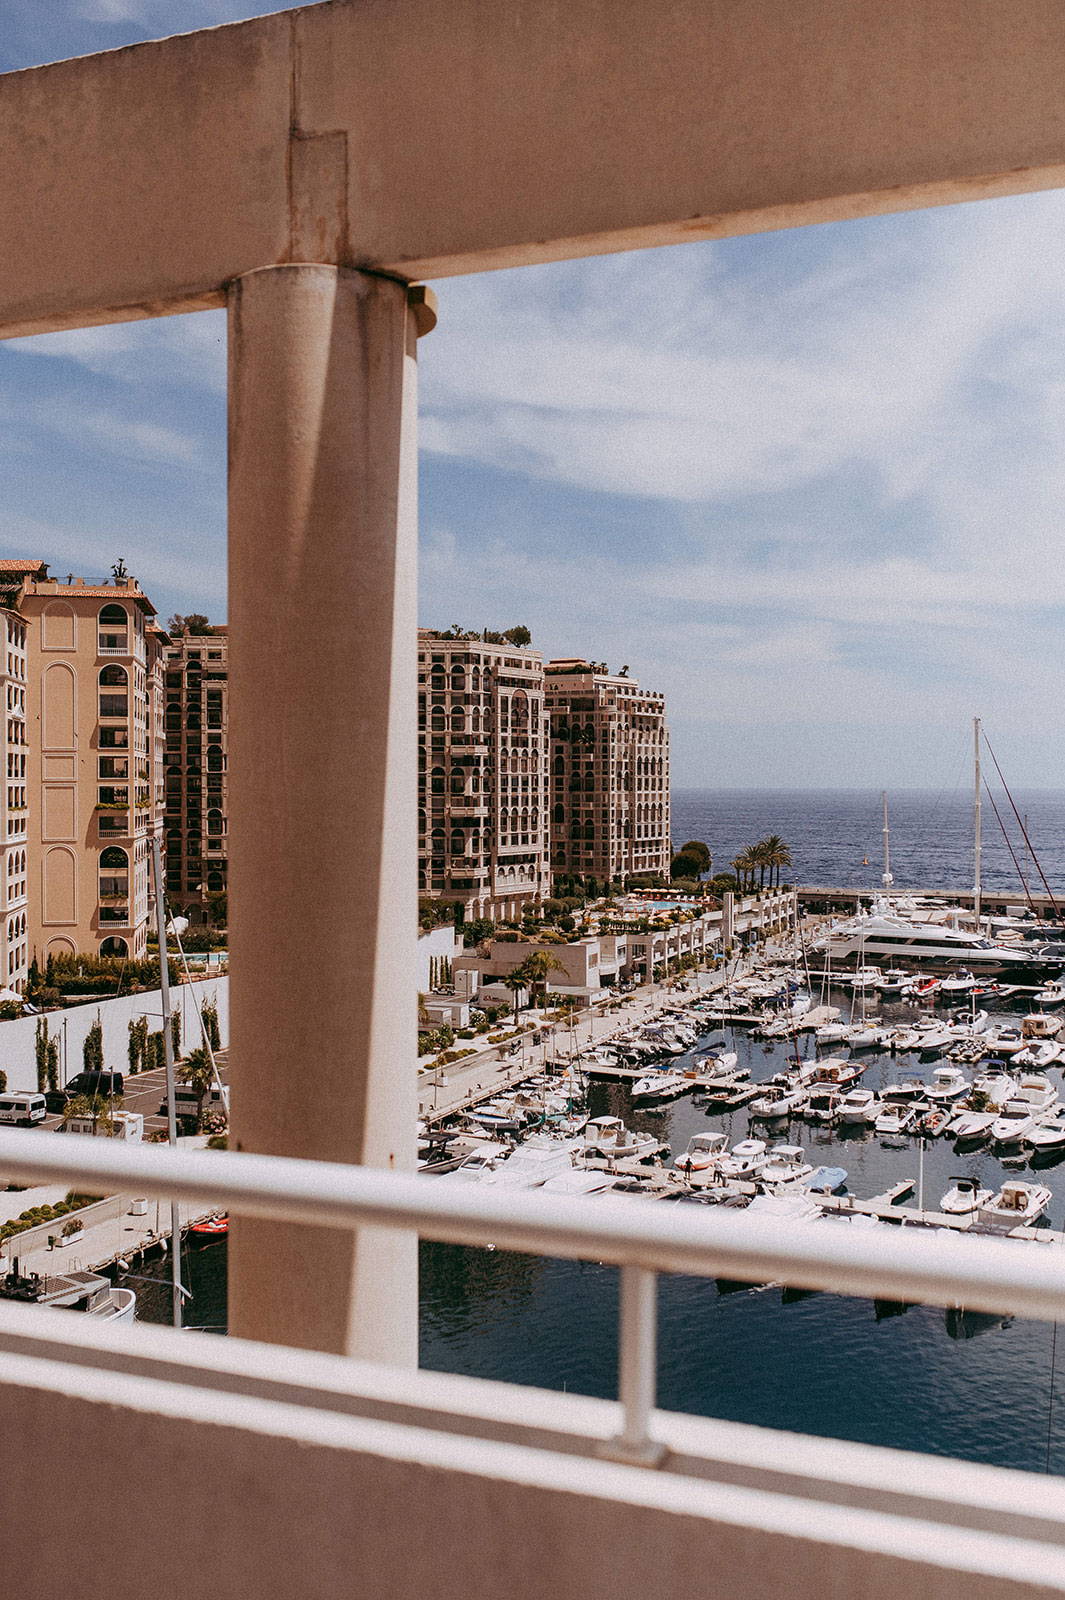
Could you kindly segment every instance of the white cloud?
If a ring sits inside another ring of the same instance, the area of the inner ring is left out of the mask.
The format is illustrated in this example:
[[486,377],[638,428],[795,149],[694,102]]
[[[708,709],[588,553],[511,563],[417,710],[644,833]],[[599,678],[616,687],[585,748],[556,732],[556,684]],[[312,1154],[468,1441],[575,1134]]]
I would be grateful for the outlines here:
[[223,311],[205,312],[92,327],[5,341],[4,348],[26,355],[70,361],[94,374],[132,386],[185,385],[224,395],[226,388],[226,319]]

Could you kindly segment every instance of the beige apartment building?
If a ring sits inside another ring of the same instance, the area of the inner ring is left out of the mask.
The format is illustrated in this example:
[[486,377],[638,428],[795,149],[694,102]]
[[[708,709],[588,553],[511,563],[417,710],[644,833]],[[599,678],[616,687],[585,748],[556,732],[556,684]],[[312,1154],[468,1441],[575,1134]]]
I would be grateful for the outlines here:
[[533,649],[419,630],[419,893],[460,904],[465,918],[515,919],[524,907],[549,893],[549,851],[547,801],[547,726],[544,711],[544,674],[541,654]]
[[26,910],[29,954],[43,963],[49,954],[85,952],[141,957],[145,952],[149,921],[149,854],[151,837],[159,822],[159,725],[163,636],[153,623],[155,609],[132,577],[113,584],[90,585],[79,579],[55,581],[39,563],[36,574],[28,573],[16,601],[26,638],[25,724],[27,733],[24,801],[28,799],[27,888]]
[[0,914],[0,987],[23,992],[29,967],[28,882],[27,732],[26,727],[27,657],[27,625],[17,608],[23,585],[30,573],[48,571],[39,563],[0,559],[0,621],[5,647],[3,663],[4,733],[6,779],[0,798],[0,877],[4,902]]
[[228,783],[228,641],[225,626],[216,626],[204,635],[186,632],[166,638],[164,690],[165,784],[165,886],[169,902],[197,922],[205,919],[209,895],[227,889]]
[[550,727],[551,806],[551,864],[553,873],[591,876],[602,882],[643,873],[669,873],[671,854],[669,743],[664,697],[621,674],[612,675],[582,659],[551,660],[545,667],[546,704]]

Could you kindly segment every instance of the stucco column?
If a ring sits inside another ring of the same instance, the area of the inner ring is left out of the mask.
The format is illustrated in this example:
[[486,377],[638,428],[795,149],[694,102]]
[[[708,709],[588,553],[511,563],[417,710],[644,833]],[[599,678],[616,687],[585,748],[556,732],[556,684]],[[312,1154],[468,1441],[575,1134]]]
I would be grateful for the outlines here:
[[[415,1150],[416,912],[416,336],[432,320],[422,292],[381,276],[313,264],[264,268],[234,281],[229,294],[230,422],[230,878],[232,1134],[236,1149],[412,1170]],[[368,1228],[357,1236],[237,1218],[231,1231],[229,1321],[234,1335],[414,1365],[417,1351],[417,1239]]]

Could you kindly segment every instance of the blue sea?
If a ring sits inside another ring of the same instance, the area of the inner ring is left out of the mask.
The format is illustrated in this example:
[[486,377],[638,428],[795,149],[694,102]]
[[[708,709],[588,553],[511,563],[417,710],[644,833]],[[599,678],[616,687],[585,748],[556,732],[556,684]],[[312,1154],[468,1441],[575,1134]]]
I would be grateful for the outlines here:
[[[878,888],[883,870],[882,806],[881,791],[771,791],[680,789],[672,794],[672,834],[676,847],[693,838],[705,841],[711,852],[715,871],[729,871],[733,860],[747,846],[770,834],[778,834],[790,848],[793,864],[783,878],[796,884]],[[897,790],[888,792],[891,868],[897,888],[935,888],[972,889],[974,881],[974,796],[970,787],[948,791]],[[1065,791],[1012,792],[1019,821],[1003,791],[992,789],[1001,824],[986,793],[982,801],[982,882],[994,891],[1015,891],[1023,904],[1025,879],[1034,893],[1044,893],[1039,867],[1054,893],[1065,888]],[[1025,844],[1025,831],[1034,851],[1034,861]]]
[[[713,1282],[670,1276],[659,1283],[659,1403],[669,1409],[1039,1471],[1065,1472],[1065,1339],[1047,1324],[813,1295],[786,1303],[779,1287],[722,1293]],[[599,1266],[425,1243],[421,1251],[421,1362],[424,1367],[606,1397],[616,1395],[616,1273]],[[877,886],[880,874],[880,793],[682,791],[674,796],[674,840],[705,839],[719,868],[764,834],[778,833],[792,848],[794,882]],[[969,888],[972,883],[971,794],[891,794],[892,866],[900,886]],[[845,1167],[851,1192],[871,1197],[900,1178],[918,1178],[917,1147],[887,1148],[871,1133],[818,1129],[799,1121],[773,1135],[805,1146],[813,1162]],[[633,1108],[623,1086],[599,1085],[592,1088],[592,1114],[615,1113],[682,1150],[694,1131],[721,1126],[737,1141],[748,1131],[746,1110],[713,1117],[692,1097],[659,1112]],[[1015,796],[1053,889],[1065,887],[1065,795],[1042,792]],[[956,1173],[978,1176],[986,1187],[997,1188],[1008,1170],[988,1152],[963,1154],[941,1139],[929,1143],[924,1162],[924,1203],[934,1207]],[[225,1250],[217,1245],[190,1258],[191,1322],[221,1330],[225,1320]],[[985,879],[992,888],[1020,887],[993,815],[985,831]],[[766,1080],[785,1065],[784,1049],[736,1034],[735,1044],[755,1080]],[[1030,1162],[1054,1193],[1048,1221],[1065,1229],[1065,1162],[1059,1153]],[[918,1066],[912,1057],[871,1056],[864,1083],[875,1089]],[[168,1295],[141,1285],[141,1314],[165,1320]],[[884,1014],[901,1020],[913,1012],[885,1005]],[[1051,1068],[1052,1080],[1065,1092],[1061,1070]]]

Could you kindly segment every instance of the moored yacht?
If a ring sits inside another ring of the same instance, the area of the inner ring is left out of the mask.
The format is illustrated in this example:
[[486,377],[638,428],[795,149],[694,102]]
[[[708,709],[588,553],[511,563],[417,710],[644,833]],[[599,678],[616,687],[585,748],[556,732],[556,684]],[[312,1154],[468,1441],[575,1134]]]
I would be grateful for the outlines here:
[[981,1205],[977,1214],[980,1226],[996,1228],[1012,1228],[1024,1225],[1031,1225],[1044,1214],[1052,1198],[1052,1191],[1044,1185],[1026,1183],[1018,1180],[1004,1183],[1001,1190]]
[[984,976],[1008,972],[1040,973],[1047,963],[1039,951],[995,943],[975,933],[932,922],[914,922],[898,914],[890,902],[878,901],[872,911],[841,922],[813,941],[812,948],[832,961],[834,967],[880,958],[903,968],[911,965],[951,971],[963,965],[972,974]]
[[728,1150],[728,1137],[724,1132],[710,1131],[692,1135],[686,1150],[675,1158],[674,1165],[676,1169],[687,1174],[695,1172],[706,1172],[717,1166]]
[[977,1212],[992,1196],[992,1191],[980,1187],[977,1180],[968,1176],[958,1176],[952,1179],[951,1186],[941,1199],[939,1209],[943,1212],[954,1215],[965,1215]]
[[773,1146],[769,1152],[769,1158],[761,1170],[758,1180],[768,1188],[778,1189],[802,1183],[812,1175],[814,1168],[806,1161],[803,1147],[781,1143]]
[[842,1126],[867,1126],[875,1121],[880,1111],[880,1101],[873,1091],[860,1086],[851,1088],[839,1103],[838,1110],[838,1121]]

